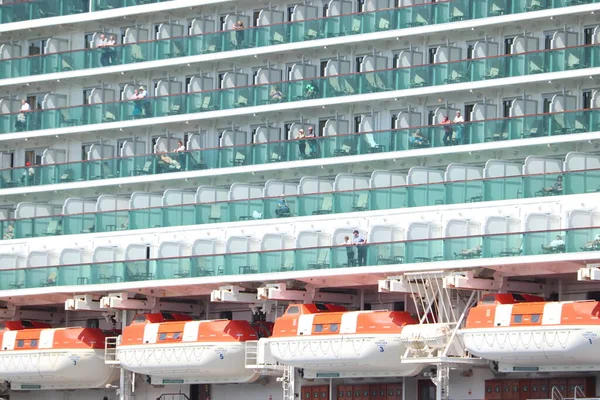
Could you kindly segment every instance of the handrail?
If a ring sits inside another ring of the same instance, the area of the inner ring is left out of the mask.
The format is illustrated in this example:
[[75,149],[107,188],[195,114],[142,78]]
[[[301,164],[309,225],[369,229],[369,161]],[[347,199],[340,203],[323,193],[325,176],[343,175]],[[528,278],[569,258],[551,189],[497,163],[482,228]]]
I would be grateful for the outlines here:
[[552,400],[564,400],[564,396],[560,393],[559,389],[555,386],[553,386],[552,389],[551,393],[552,397]]

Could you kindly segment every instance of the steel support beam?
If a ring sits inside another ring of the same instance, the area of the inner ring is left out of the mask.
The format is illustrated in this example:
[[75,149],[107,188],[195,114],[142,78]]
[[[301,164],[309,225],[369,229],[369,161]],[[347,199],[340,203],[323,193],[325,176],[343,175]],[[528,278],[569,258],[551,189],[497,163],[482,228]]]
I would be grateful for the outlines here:
[[100,301],[95,299],[92,294],[84,294],[82,295],[77,295],[72,298],[65,301],[65,310],[70,311],[105,311],[100,306]]
[[600,264],[587,264],[586,267],[580,268],[577,273],[578,281],[600,281]]
[[444,288],[461,289],[473,290],[492,291],[517,292],[528,293],[544,293],[546,290],[546,285],[532,282],[509,281],[499,274],[495,272],[493,279],[487,279],[475,278],[472,271],[464,271],[466,272],[453,273],[444,277],[443,280]]
[[304,290],[288,290],[285,283],[278,283],[276,284],[268,284],[264,287],[258,288],[257,299],[263,301],[267,300],[290,301],[308,303],[317,302],[355,304],[356,296],[347,294],[335,293],[323,293],[313,286],[307,285]]
[[378,281],[378,291],[385,293],[395,292],[402,293],[410,293],[420,286],[423,292],[425,290],[424,285],[415,283],[409,284],[408,282],[408,278],[404,276],[398,276],[394,277],[390,277],[386,279]]
[[243,288],[236,286],[224,286],[211,292],[211,302],[221,302],[244,303],[257,303],[257,296],[255,293],[247,292],[243,292]]

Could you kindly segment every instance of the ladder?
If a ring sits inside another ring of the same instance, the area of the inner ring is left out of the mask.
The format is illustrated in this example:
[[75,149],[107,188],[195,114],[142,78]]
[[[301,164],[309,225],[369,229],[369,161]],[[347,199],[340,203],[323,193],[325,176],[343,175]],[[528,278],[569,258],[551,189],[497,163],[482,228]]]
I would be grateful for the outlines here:
[[258,341],[245,341],[245,367],[251,369],[258,369]]
[[282,382],[283,392],[283,400],[295,400],[295,374],[294,367],[290,366],[285,366],[282,377],[277,380]]
[[120,364],[117,354],[117,347],[120,343],[120,337],[105,337],[105,364],[112,365],[116,366]]

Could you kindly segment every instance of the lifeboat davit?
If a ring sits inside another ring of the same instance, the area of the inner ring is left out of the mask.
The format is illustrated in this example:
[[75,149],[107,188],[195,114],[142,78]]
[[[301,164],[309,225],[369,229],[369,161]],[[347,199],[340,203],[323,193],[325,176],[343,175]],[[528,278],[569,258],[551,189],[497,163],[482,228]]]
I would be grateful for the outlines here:
[[253,370],[245,368],[245,355],[246,341],[256,341],[258,337],[251,325],[246,321],[215,320],[201,321],[193,321],[189,316],[176,314],[163,313],[161,314],[144,314],[136,316],[133,322],[123,330],[120,342],[117,346],[117,356],[122,367],[133,372],[150,376],[152,384],[232,383],[252,382],[258,378],[258,374]]
[[106,384],[113,382],[118,375],[116,370],[105,364],[104,355],[105,334],[99,329],[91,328],[51,328],[47,324],[29,321],[7,321],[5,325],[5,330],[0,332],[2,345],[0,352],[0,379],[11,382],[11,390],[69,389],[104,388]]
[[600,370],[600,303],[596,301],[578,301],[546,302],[537,297],[506,294],[495,295],[491,294],[484,296],[480,302],[469,311],[465,327],[460,332],[467,350],[474,355],[497,362],[500,372],[596,370]]
[[405,326],[417,323],[408,312],[385,311],[347,311],[343,308],[329,305],[301,304],[293,304],[288,307],[284,315],[275,321],[272,337],[259,340],[266,347],[265,351],[276,361],[282,364],[304,369],[304,376],[308,378],[327,377],[347,377],[412,376],[418,374],[424,366],[420,364],[404,363],[400,361],[406,349],[401,340],[400,334]]

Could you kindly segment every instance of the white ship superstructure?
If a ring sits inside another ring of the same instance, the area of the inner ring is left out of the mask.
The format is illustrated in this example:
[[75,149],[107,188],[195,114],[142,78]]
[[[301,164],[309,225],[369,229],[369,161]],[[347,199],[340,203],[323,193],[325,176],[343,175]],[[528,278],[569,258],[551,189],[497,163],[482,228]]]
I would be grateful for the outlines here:
[[600,3],[594,0],[312,0],[300,2],[232,0],[0,0],[0,323],[0,397],[8,399],[87,400],[280,400],[463,400],[594,399],[600,395],[598,349],[600,327],[600,110]]

